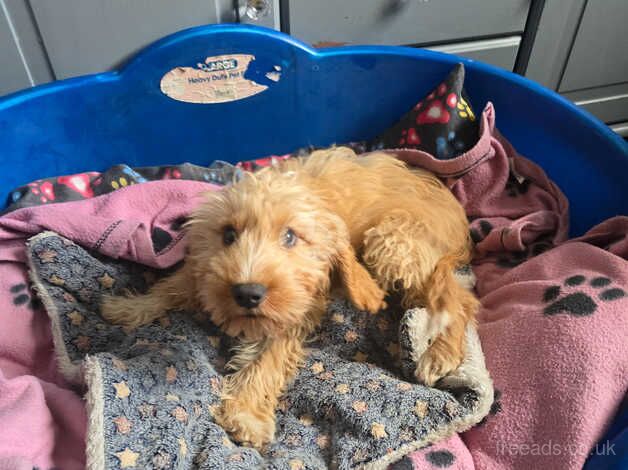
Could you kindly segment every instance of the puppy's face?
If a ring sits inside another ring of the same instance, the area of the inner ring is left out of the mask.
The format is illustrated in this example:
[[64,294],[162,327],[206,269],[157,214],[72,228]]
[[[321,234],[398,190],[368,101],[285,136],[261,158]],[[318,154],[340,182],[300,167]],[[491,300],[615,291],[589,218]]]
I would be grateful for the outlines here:
[[272,171],[263,171],[254,175],[247,174],[244,179],[222,191],[209,194],[207,200],[194,215],[189,224],[189,254],[185,262],[191,264],[197,295],[202,306],[211,316],[212,321],[230,335],[252,340],[275,336],[308,320],[306,315],[316,298],[328,290],[330,272],[338,246],[347,243],[346,229],[338,217],[328,211],[321,200],[300,183],[295,174],[282,174]]

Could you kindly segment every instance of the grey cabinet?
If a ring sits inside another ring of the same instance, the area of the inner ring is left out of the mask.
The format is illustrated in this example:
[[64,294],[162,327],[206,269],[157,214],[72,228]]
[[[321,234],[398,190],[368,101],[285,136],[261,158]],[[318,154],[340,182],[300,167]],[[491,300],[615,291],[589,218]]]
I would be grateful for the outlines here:
[[382,44],[405,45],[445,42],[488,36],[519,34],[523,31],[531,0],[442,0],[434,1],[412,0],[288,0],[289,31],[292,35],[309,43],[328,42],[346,42],[356,44],[373,43]]
[[628,40],[625,26],[628,22],[628,0],[564,0],[546,2],[532,52],[526,75],[559,92],[568,99],[612,126],[622,135],[628,136]]
[[52,80],[105,71],[115,68],[148,44],[167,35],[189,27],[214,23],[235,22],[241,12],[241,21],[279,29],[280,18],[279,0],[267,0],[267,8],[257,17],[247,12],[247,0],[239,0],[237,10],[234,0],[0,0],[0,95],[13,91]]
[[310,44],[329,43],[408,45],[452,53],[491,64],[509,70],[525,71],[526,76],[554,90],[619,129],[628,129],[628,42],[624,25],[628,24],[628,0],[267,0],[0,0],[0,94],[48,81],[113,69],[155,39],[185,28],[203,24],[238,21],[282,30]]
[[427,47],[430,49],[453,54],[494,65],[507,70],[513,70],[521,40],[521,36],[511,36],[504,38],[466,42],[437,46]]
[[283,12],[286,19],[282,27],[295,37],[315,45],[330,43],[412,45],[455,54],[489,63],[513,71],[531,0],[443,0],[435,1],[413,0],[344,0],[340,2],[333,0],[287,0],[284,4],[288,10]]
[[15,91],[34,85],[46,82],[53,78],[47,60],[29,5],[23,0],[2,0],[0,4],[0,96]]
[[608,123],[616,123],[628,121],[628,82],[622,84],[605,86],[586,89],[563,93],[563,96],[569,99],[582,108],[595,115],[600,119]]
[[117,66],[146,45],[164,36],[185,28],[205,24],[234,20],[231,2],[218,0],[131,0],[30,0],[34,15],[45,43],[53,70],[58,79],[108,70]]
[[545,1],[539,22],[537,26],[531,52],[525,73],[527,77],[553,90],[557,90],[563,76],[565,65],[572,47],[587,0],[561,0],[559,1]]
[[0,43],[3,47],[0,47],[0,84],[0,94],[4,94],[13,91],[32,85],[28,71],[23,61],[19,47],[15,40],[9,19],[4,14],[0,16]]
[[[34,32],[27,35],[25,31],[12,32],[6,20],[0,31],[2,48],[3,75],[0,80],[3,92],[47,81],[109,70],[117,67],[143,47],[157,39],[176,31],[196,25],[237,21],[284,29],[306,42],[315,43],[325,39],[355,43],[406,44],[426,46],[488,62],[512,70],[531,0],[441,0],[437,1],[409,0],[318,0],[238,0],[53,0],[3,0],[3,4],[10,5],[15,15],[27,13]],[[37,44],[48,75],[28,78],[33,71],[19,64],[24,61],[18,44],[13,41],[12,35],[24,42],[40,36],[44,46]],[[250,15],[247,6],[266,3],[264,15]],[[493,38],[477,41],[479,36],[489,36]]]
[[625,124],[628,123],[628,38],[626,34],[626,26],[628,22],[628,0],[588,0],[572,48],[565,66],[563,77],[558,90],[566,97],[606,122],[612,124],[617,124],[617,131],[628,137],[628,129]]
[[559,90],[565,92],[628,82],[628,0],[588,0],[566,66]]

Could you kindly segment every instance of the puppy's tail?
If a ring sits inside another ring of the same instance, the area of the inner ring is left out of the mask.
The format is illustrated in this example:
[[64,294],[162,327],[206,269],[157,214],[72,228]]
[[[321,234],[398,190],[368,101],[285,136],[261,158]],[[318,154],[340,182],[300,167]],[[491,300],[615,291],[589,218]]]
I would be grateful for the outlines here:
[[455,276],[456,269],[467,264],[470,260],[470,256],[469,251],[465,248],[453,253],[447,254],[438,261],[427,283],[425,291],[425,300],[428,308],[433,312],[448,312],[455,315],[462,314],[468,321],[473,319],[479,307],[479,302],[473,293],[462,285]]

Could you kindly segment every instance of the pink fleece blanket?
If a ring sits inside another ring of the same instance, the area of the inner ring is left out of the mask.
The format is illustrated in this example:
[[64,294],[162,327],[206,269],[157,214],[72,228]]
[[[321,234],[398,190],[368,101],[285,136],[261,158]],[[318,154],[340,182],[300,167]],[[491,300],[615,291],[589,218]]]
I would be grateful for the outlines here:
[[[568,241],[567,200],[538,167],[518,155],[494,128],[494,112],[490,104],[482,115],[481,140],[472,150],[454,160],[440,161],[421,151],[395,151],[403,160],[428,168],[444,177],[473,220],[471,232],[477,244],[475,271],[478,278],[477,291],[482,301],[479,329],[488,367],[498,392],[491,415],[478,427],[406,457],[396,468],[462,468],[466,469],[545,468],[580,468],[611,420],[628,386],[628,359],[625,347],[628,328],[626,287],[628,283],[628,218],[620,217],[605,222],[580,239]],[[198,191],[214,188],[206,183],[183,181],[162,181],[135,185],[98,198],[19,210],[0,218],[0,314],[3,319],[0,340],[0,469],[60,468],[66,470],[83,468],[86,417],[79,390],[72,390],[57,371],[47,316],[30,293],[25,267],[24,241],[31,235],[49,229],[108,256],[128,259],[156,267],[170,266],[183,257],[179,222],[196,202]]]
[[[174,242],[181,233],[172,229],[179,226],[181,218],[188,214],[198,192],[218,187],[205,183],[186,181],[162,181],[137,185],[98,198],[22,209],[0,218],[0,317],[2,321],[0,331],[0,446],[0,470],[57,468],[64,470],[83,469],[85,462],[84,449],[87,420],[80,390],[72,390],[57,370],[48,318],[29,290],[24,245],[27,238],[43,230],[52,230],[86,247],[92,248],[110,257],[128,259],[159,268],[170,266],[183,258],[183,246]],[[170,245],[162,243],[166,233],[172,233]]]

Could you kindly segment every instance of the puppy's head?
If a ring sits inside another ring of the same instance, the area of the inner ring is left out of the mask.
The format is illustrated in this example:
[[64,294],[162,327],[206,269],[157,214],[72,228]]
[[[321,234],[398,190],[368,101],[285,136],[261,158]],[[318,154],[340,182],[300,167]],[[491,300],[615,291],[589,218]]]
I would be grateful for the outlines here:
[[310,191],[296,173],[287,174],[268,169],[255,174],[248,174],[240,181],[222,191],[208,194],[207,199],[192,217],[188,225],[189,241],[189,253],[186,261],[192,270],[198,299],[205,310],[210,313],[212,320],[228,334],[254,340],[278,335],[290,328],[308,321],[307,314],[316,298],[328,290],[330,273],[339,249],[348,245],[348,234],[343,222],[325,206],[322,200]]

